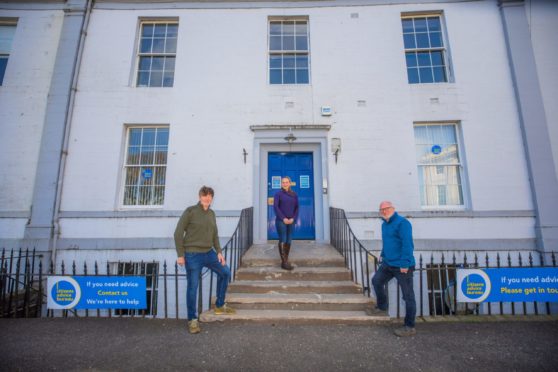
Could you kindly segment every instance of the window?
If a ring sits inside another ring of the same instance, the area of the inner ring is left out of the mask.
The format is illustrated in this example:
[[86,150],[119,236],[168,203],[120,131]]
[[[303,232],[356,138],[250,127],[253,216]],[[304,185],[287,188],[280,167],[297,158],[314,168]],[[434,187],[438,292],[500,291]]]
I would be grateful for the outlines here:
[[169,131],[168,127],[130,127],[127,133],[127,146],[125,160],[124,174],[125,176],[123,205],[128,206],[159,206],[164,204],[164,199]]
[[115,315],[157,315],[158,274],[158,263],[143,263],[133,262],[123,263],[120,262],[116,263],[111,263],[113,275],[124,276],[145,276],[146,282],[146,304],[147,306],[145,310],[127,309],[115,309]]
[[269,80],[270,84],[309,84],[309,50],[308,19],[271,19],[269,23]]
[[176,56],[177,42],[178,24],[170,22],[166,23],[162,22],[142,22],[140,26],[140,38],[138,50],[138,60],[137,87],[172,87],[174,80],[175,62]]
[[460,158],[456,124],[446,123],[442,124],[416,124],[414,129],[421,201],[421,205],[426,207],[447,206],[463,206],[462,173],[462,166]]
[[2,23],[0,20],[0,86],[2,85],[9,57],[11,50],[12,43],[16,28],[16,25],[12,23]]
[[433,15],[431,16],[404,16],[402,19],[402,26],[407,69],[408,80],[409,84],[426,83],[448,82],[448,69],[446,49],[444,45],[444,40],[440,15]]

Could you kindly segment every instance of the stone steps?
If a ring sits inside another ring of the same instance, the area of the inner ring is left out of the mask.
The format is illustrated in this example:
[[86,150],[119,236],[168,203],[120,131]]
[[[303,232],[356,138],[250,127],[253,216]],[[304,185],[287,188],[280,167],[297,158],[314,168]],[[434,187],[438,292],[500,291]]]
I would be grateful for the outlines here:
[[280,323],[297,324],[371,324],[391,322],[390,318],[386,316],[368,316],[362,311],[309,311],[287,310],[249,310],[239,309],[235,315],[215,315],[212,311],[204,312],[200,317],[200,322],[213,322],[217,321],[242,322]]
[[236,280],[244,281],[249,280],[307,280],[316,281],[321,280],[336,281],[334,280],[343,281],[351,280],[351,275],[349,270],[344,267],[316,267],[300,266],[291,271],[287,271],[275,266],[276,267],[244,267],[239,269],[236,273]]
[[358,294],[362,293],[362,288],[351,281],[314,281],[304,280],[300,281],[288,280],[248,280],[244,281],[236,281],[228,285],[230,293],[353,293]]
[[226,302],[238,312],[233,315],[215,315],[212,309],[199,315],[202,322],[227,321],[278,323],[364,324],[383,322],[389,322],[390,318],[386,315],[368,316],[364,310],[375,307],[374,299],[364,296],[362,288],[351,280],[351,273],[345,266],[344,258],[330,245],[296,241],[292,244],[290,262],[295,267],[293,271],[282,270],[276,244],[271,243],[252,246],[242,258],[242,264],[235,274],[235,281],[229,284]]
[[324,311],[362,311],[374,305],[373,300],[365,296],[349,294],[328,294],[306,293],[302,294],[284,293],[267,293],[263,294],[257,293],[230,293],[227,298],[227,303],[236,309],[255,310],[301,310]]

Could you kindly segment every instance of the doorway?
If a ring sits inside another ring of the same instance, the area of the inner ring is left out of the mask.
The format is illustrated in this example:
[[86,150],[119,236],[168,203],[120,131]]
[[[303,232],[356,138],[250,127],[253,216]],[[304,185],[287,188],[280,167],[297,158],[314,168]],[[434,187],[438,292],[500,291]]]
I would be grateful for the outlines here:
[[313,153],[309,152],[268,152],[268,159],[267,192],[267,240],[274,240],[278,239],[275,223],[276,216],[273,206],[274,194],[281,190],[281,177],[288,176],[291,180],[291,189],[298,195],[299,205],[298,217],[295,222],[295,227],[293,233],[293,239],[300,240],[312,240],[316,239],[314,186]]

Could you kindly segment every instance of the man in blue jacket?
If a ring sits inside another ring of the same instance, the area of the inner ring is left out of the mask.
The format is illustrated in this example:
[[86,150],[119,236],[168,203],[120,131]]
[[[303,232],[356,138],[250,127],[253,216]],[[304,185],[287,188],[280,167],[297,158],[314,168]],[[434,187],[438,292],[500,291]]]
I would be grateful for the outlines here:
[[372,284],[376,293],[377,301],[377,308],[381,311],[386,311],[388,306],[385,290],[385,284],[395,277],[401,289],[406,308],[406,313],[404,323],[404,327],[396,329],[394,332],[399,337],[416,335],[415,323],[416,309],[416,304],[413,286],[413,273],[415,269],[415,261],[413,253],[414,247],[412,235],[412,227],[409,221],[395,212],[395,209],[392,203],[388,201],[383,201],[380,205],[379,211],[381,216],[384,221],[382,225],[382,235],[383,247],[381,253],[381,262],[379,267],[372,280]]

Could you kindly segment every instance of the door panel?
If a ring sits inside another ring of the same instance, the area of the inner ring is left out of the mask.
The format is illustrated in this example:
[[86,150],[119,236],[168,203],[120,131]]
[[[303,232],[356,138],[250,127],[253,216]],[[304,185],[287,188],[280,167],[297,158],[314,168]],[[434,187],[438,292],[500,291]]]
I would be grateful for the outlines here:
[[291,189],[298,194],[299,202],[299,211],[293,234],[293,239],[298,239],[311,240],[315,239],[315,210],[314,196],[313,157],[312,153],[286,153],[268,153],[268,199],[267,234],[269,240],[273,240],[278,239],[275,223],[275,213],[273,207],[273,198],[276,192],[280,191],[280,179],[284,176],[289,176],[292,182]]

